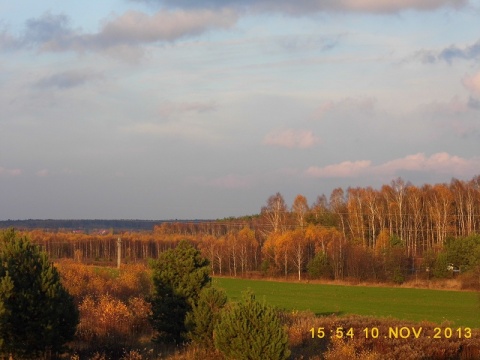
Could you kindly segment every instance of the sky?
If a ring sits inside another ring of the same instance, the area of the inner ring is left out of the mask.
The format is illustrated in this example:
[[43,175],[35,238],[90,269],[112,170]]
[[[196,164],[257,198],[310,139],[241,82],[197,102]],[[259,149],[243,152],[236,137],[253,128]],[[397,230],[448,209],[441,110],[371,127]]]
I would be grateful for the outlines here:
[[0,219],[213,219],[258,213],[270,195],[280,192],[290,206],[297,194],[305,195],[311,205],[320,194],[329,197],[334,188],[369,187],[378,188],[399,177],[416,185],[450,182],[452,178],[467,180],[480,173],[480,0],[190,0],[14,1],[0,0]]

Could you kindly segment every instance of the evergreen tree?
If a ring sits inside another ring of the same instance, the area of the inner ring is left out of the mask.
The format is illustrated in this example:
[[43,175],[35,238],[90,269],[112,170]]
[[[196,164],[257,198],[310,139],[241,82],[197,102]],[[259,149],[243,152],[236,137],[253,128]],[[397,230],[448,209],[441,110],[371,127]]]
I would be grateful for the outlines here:
[[192,310],[189,314],[188,312],[186,322],[188,331],[188,337],[197,344],[206,348],[214,348],[213,337],[213,331],[220,318],[220,312],[227,302],[227,298],[224,292],[213,287],[207,287],[202,290],[199,297],[198,304],[193,306]]
[[40,251],[37,246],[32,245],[26,237],[19,237],[12,228],[0,235],[0,354],[31,358],[40,354],[60,352],[65,343],[73,338],[79,319],[78,311],[71,296],[61,284],[59,273],[50,261],[45,253]]
[[153,276],[154,292],[150,299],[152,310],[151,322],[154,329],[158,332],[158,336],[154,339],[158,341],[179,343],[184,339],[187,331],[185,323],[186,315],[197,303],[200,292],[203,287],[210,285],[211,280],[209,275],[210,269],[208,260],[202,257],[200,252],[186,241],[182,241],[175,249],[171,249],[161,254],[158,259],[153,265]]
[[331,268],[328,263],[328,258],[327,254],[320,251],[314,257],[307,265],[307,269],[309,276],[313,279],[317,279],[321,277],[331,277]]
[[214,339],[215,347],[223,353],[228,359],[243,360],[255,360],[259,359],[274,360],[278,360],[287,359],[290,354],[288,347],[288,338],[286,333],[282,326],[274,308],[262,303],[256,301],[253,293],[247,291],[244,295],[242,300],[229,308],[227,307],[223,310],[220,319],[214,330]]

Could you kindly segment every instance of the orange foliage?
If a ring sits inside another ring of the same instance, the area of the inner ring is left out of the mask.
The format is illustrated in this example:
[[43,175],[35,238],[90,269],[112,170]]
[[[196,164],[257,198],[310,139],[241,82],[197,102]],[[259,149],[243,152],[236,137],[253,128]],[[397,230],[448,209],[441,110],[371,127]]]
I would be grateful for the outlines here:
[[109,295],[110,294],[100,295],[97,299],[89,295],[84,298],[79,307],[80,315],[80,323],[77,330],[77,340],[89,343],[95,343],[97,347],[111,350],[113,347],[121,349],[126,346],[132,345],[140,335],[148,335],[149,338],[153,333],[148,321],[148,317],[150,313],[150,305],[143,299],[136,297],[130,298],[128,302],[124,302]]
[[91,354],[97,351],[98,355],[106,352],[116,358],[125,349],[141,346],[149,342],[154,333],[148,319],[151,312],[150,304],[144,298],[150,294],[151,279],[150,270],[144,265],[124,265],[120,269],[79,264],[71,260],[65,260],[57,264],[63,283],[67,289],[74,297],[78,305],[80,316],[80,322],[77,329],[76,338],[71,348],[87,351]]
[[78,304],[87,296],[92,296],[97,297],[105,294],[109,294],[124,301],[135,296],[145,296],[149,294],[151,286],[150,277],[150,270],[145,265],[139,264],[123,265],[120,269],[87,265],[76,263],[70,260],[64,260],[56,264],[62,277],[63,283],[71,295],[75,297]]

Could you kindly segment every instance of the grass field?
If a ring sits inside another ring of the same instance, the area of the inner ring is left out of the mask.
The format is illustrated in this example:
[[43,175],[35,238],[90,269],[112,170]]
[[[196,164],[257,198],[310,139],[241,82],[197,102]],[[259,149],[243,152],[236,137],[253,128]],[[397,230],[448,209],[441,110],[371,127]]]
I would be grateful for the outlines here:
[[451,322],[451,326],[467,326],[473,328],[480,328],[480,307],[479,294],[474,292],[468,292],[404,288],[331,285],[283,282],[222,278],[214,278],[213,283],[216,286],[225,290],[229,299],[234,301],[239,299],[243,291],[250,289],[255,293],[257,299],[264,299],[267,303],[283,309],[292,310],[309,310],[318,315],[336,314],[340,315],[353,314],[381,317],[390,317],[407,320],[417,321],[426,320],[440,324],[446,321]]

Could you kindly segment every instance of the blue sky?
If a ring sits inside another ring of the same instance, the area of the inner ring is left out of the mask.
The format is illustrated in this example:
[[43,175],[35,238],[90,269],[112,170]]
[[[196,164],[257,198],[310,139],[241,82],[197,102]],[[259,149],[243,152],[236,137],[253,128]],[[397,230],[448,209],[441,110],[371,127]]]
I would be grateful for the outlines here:
[[398,177],[416,184],[448,182],[454,177],[465,181],[480,173],[480,4],[479,0],[246,0],[130,0],[92,2],[52,1],[33,2],[21,0],[13,2],[0,1],[0,219],[52,218],[157,219],[219,218],[257,213],[270,195],[280,191],[290,205],[296,194],[304,194],[312,204],[318,195],[328,195],[335,187],[380,186]]

